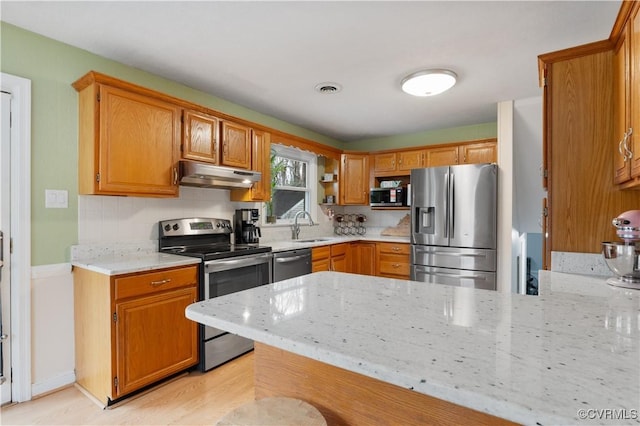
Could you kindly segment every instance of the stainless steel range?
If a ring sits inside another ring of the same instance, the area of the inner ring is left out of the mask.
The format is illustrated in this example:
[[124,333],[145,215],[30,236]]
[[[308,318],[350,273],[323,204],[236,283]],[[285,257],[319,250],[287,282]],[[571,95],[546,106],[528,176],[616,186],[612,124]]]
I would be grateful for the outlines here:
[[[267,284],[272,282],[272,258],[271,247],[254,244],[232,244],[233,229],[230,220],[213,218],[184,218],[159,221],[159,251],[174,254],[200,258],[202,261],[199,267],[199,299],[205,300]],[[207,371],[253,349],[253,341],[245,338],[230,334],[222,330],[200,325],[199,329],[200,343],[200,360],[199,367],[201,371]]]

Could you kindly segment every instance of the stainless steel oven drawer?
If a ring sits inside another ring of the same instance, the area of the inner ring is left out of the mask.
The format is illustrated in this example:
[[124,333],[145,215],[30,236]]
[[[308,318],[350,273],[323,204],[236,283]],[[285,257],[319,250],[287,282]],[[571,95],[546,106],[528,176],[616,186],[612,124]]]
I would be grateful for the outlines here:
[[231,334],[227,334],[204,343],[204,354],[202,354],[204,362],[204,371],[207,371],[232,359],[253,349],[253,340]]

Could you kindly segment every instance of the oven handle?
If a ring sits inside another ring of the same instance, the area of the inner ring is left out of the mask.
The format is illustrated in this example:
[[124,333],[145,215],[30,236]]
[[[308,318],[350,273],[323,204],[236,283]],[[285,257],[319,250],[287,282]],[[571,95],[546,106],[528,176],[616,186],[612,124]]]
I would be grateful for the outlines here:
[[262,264],[271,262],[272,253],[264,253],[266,254],[252,255],[229,259],[221,259],[208,261],[204,263],[205,273],[216,272]]

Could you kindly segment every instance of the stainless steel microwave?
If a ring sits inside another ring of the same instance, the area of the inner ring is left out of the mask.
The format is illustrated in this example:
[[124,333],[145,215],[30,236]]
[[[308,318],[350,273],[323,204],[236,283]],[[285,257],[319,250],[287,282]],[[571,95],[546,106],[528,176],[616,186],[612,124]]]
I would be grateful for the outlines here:
[[392,188],[370,188],[370,207],[400,207],[408,205],[408,191],[407,187],[396,187]]

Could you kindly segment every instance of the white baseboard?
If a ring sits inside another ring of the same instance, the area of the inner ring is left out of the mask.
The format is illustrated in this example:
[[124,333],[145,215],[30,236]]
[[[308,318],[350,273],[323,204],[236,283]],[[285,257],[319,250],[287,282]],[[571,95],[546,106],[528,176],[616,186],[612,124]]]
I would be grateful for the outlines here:
[[31,391],[34,397],[40,395],[62,388],[75,383],[76,379],[75,372],[70,371],[68,372],[62,373],[38,383],[33,383]]

